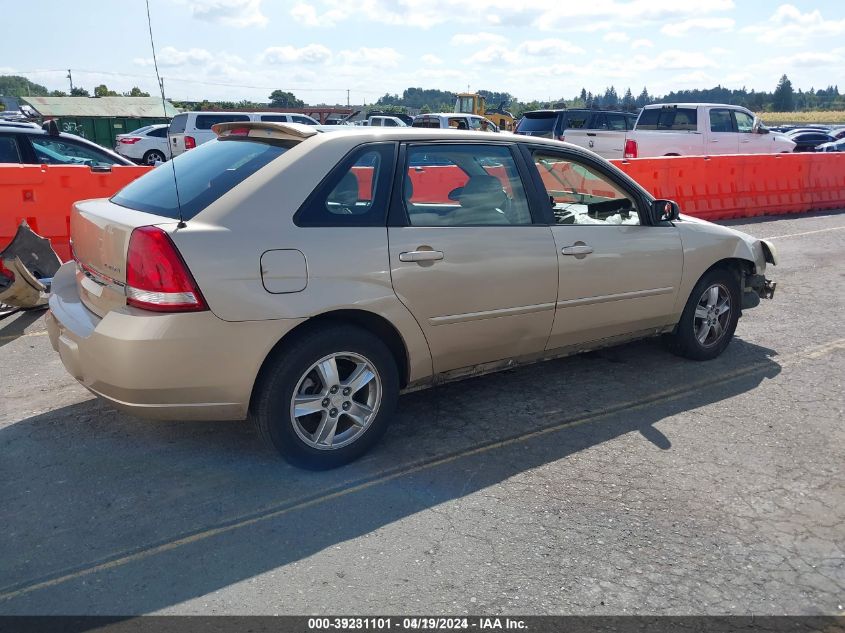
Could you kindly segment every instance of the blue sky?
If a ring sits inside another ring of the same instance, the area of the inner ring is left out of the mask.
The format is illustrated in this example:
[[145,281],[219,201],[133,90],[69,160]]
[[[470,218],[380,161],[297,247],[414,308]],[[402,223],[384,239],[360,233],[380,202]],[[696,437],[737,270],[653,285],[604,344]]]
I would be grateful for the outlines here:
[[[410,86],[458,91],[468,88],[507,91],[524,100],[572,97],[583,87],[596,93],[613,84],[621,95],[629,85],[636,96],[645,84],[652,94],[664,94],[672,89],[723,86],[772,90],[781,74],[787,73],[797,90],[837,84],[845,91],[845,2],[830,0],[785,3],[739,0],[485,0],[428,0],[422,3],[404,0],[150,0],[159,64],[168,96],[177,99],[265,99],[273,88],[289,89],[307,102],[345,103],[348,88],[353,103],[370,103],[386,92],[399,92]],[[0,43],[0,74],[22,74],[50,88],[67,90],[66,68],[73,69],[74,83],[90,90],[100,82],[123,92],[135,84],[151,92],[155,85],[143,0],[43,0],[36,4],[21,2],[4,5],[4,31]]]

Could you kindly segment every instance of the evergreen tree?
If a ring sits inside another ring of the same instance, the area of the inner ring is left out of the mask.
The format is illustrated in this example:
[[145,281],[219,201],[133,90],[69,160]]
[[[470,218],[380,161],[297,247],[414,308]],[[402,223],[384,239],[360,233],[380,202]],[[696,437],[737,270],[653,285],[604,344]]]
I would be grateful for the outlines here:
[[790,112],[794,110],[794,93],[792,85],[786,74],[783,74],[773,94],[772,104],[775,111],[784,112]]
[[635,101],[631,91],[630,87],[628,87],[623,97],[622,102],[622,106],[623,110],[628,111],[634,109],[635,105]]

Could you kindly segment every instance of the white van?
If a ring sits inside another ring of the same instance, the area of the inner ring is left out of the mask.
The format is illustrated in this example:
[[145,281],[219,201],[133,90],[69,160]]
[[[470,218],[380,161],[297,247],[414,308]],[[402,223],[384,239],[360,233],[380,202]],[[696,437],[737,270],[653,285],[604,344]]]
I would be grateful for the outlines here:
[[168,132],[169,141],[172,155],[176,156],[203,143],[214,139],[216,135],[211,129],[214,124],[228,122],[247,121],[299,123],[310,125],[319,125],[318,121],[309,116],[297,113],[263,112],[209,112],[189,112],[178,114],[171,120]]

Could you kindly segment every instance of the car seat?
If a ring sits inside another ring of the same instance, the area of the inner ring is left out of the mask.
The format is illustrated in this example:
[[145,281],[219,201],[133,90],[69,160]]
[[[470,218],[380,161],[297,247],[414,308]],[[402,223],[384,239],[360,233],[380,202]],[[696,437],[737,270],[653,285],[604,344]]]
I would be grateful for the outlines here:
[[505,212],[509,200],[501,182],[498,178],[488,175],[477,175],[471,177],[464,186],[459,198],[460,208],[454,212],[453,223],[458,224],[510,224]]

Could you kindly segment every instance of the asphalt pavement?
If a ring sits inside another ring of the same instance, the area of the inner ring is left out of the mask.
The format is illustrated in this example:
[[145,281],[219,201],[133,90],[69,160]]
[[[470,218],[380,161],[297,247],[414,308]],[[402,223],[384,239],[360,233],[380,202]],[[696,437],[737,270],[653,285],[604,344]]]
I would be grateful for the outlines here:
[[401,397],[398,416],[381,444],[364,459],[325,474],[296,470],[265,449],[246,423],[150,422],[116,412],[74,383],[50,347],[41,313],[24,313],[0,322],[0,614],[398,614],[841,614],[845,608],[845,388],[845,332],[842,327],[845,286],[845,211],[730,222],[737,229],[775,240],[782,262],[768,274],[779,283],[775,299],[746,312],[726,353],[711,363],[695,363],[672,356],[651,340],[469,380]]

